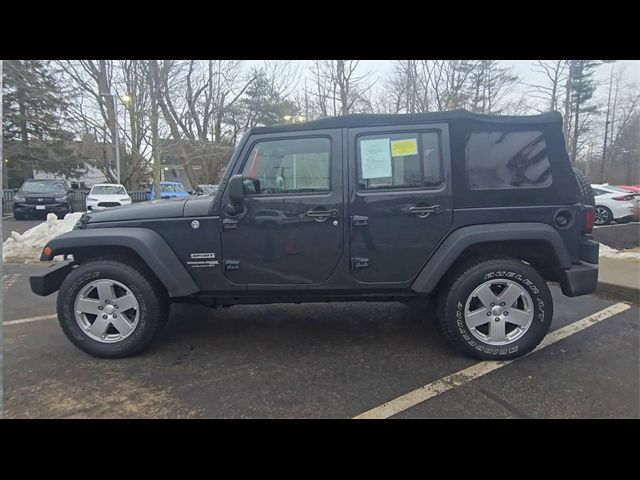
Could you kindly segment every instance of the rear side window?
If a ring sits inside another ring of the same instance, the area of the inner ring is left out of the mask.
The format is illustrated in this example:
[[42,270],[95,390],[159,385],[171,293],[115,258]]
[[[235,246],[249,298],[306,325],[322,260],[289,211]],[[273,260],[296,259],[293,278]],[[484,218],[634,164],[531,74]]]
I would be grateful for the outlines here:
[[547,152],[547,147],[542,131],[484,131],[468,133],[465,150],[468,186],[472,189],[531,188],[531,187],[546,188],[552,184],[551,167]]
[[440,186],[443,181],[443,172],[440,151],[440,141],[438,132],[382,134],[360,136],[357,143],[358,173],[358,185],[360,190],[368,190],[398,188],[434,188]]

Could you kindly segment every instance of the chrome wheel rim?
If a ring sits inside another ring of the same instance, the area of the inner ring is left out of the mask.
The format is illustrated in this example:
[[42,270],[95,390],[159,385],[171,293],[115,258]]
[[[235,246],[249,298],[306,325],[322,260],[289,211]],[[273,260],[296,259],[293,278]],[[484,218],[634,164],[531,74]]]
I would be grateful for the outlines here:
[[99,279],[91,282],[84,286],[78,294],[74,303],[74,313],[76,321],[85,334],[92,339],[102,343],[117,343],[127,338],[134,332],[139,322],[140,312],[139,303],[131,291],[123,284],[114,280],[106,279]]
[[466,326],[473,336],[484,343],[496,346],[510,344],[521,338],[528,330],[532,324],[534,313],[533,303],[530,294],[518,283],[504,279],[486,281],[476,288],[469,296],[466,303],[464,317]]
[[595,210],[594,215],[594,223],[595,223],[599,225],[606,223],[609,219],[609,214],[605,208],[601,207],[597,207]]

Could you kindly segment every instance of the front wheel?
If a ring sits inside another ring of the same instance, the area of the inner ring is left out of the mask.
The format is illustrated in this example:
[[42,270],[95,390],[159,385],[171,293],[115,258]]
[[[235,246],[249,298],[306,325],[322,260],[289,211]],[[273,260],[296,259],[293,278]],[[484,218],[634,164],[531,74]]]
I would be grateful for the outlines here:
[[57,301],[57,311],[60,324],[65,334],[74,345],[85,352],[97,357],[106,358],[117,358],[130,356],[140,352],[147,346],[166,323],[169,311],[169,304],[164,290],[154,279],[128,264],[117,260],[101,259],[82,264],[71,272],[61,285]]
[[553,314],[553,304],[551,295],[546,283],[534,268],[518,260],[509,258],[499,258],[480,262],[469,266],[449,280],[440,296],[438,308],[438,315],[441,327],[446,337],[455,348],[468,356],[483,360],[505,360],[520,357],[532,351],[542,340],[549,329]]

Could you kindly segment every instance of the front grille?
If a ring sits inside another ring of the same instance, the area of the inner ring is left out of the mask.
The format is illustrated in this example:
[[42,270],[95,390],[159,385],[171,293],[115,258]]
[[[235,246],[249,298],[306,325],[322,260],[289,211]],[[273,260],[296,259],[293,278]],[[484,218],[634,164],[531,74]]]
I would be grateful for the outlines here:
[[99,202],[97,205],[101,207],[114,207],[122,205],[118,202]]
[[55,203],[55,198],[53,197],[29,197],[25,200],[27,204],[50,204]]

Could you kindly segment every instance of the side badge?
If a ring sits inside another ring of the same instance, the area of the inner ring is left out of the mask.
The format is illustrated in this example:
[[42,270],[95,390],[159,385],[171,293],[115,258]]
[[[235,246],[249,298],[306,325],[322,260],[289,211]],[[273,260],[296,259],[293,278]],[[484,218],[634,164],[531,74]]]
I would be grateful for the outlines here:
[[195,220],[194,219],[191,223],[191,227],[194,229],[198,229],[200,225],[199,221]]

